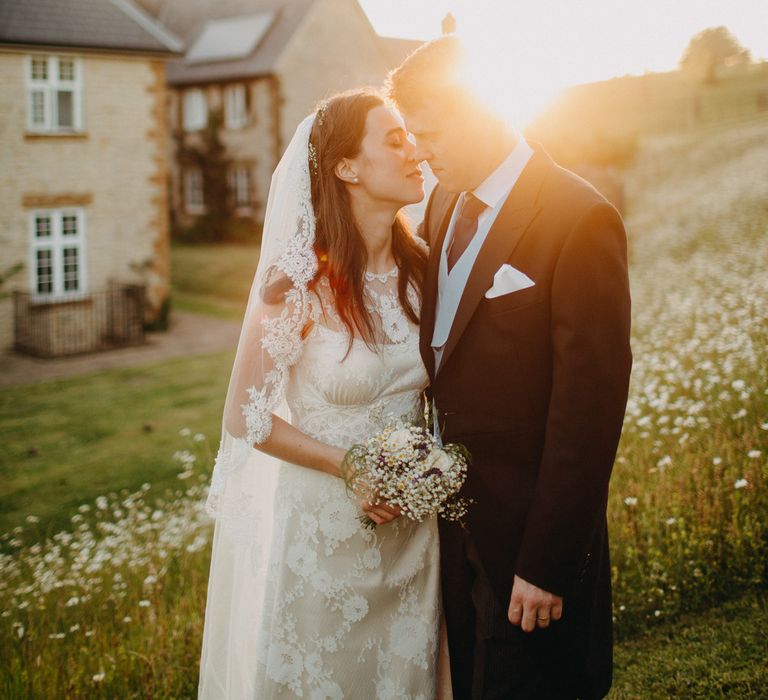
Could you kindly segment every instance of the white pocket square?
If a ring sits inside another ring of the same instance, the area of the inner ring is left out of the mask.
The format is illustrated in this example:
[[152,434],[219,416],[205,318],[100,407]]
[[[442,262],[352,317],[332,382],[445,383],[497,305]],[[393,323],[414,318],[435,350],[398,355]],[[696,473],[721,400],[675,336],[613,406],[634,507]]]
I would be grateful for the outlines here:
[[535,285],[535,282],[522,272],[508,264],[503,264],[495,274],[492,286],[485,294],[485,298],[490,299],[531,287]]

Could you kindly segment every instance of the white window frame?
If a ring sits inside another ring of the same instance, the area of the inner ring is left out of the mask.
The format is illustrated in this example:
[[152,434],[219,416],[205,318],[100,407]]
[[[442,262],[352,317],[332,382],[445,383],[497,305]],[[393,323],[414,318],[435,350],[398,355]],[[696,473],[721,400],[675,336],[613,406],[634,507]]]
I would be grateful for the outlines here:
[[[78,57],[66,55],[54,55],[33,54],[28,56],[25,64],[27,91],[27,127],[30,132],[59,134],[78,133],[83,131],[83,98],[82,61]],[[59,92],[72,92],[72,125],[63,126],[59,124],[58,103]],[[64,61],[71,61],[73,65],[73,80],[60,79],[60,64]],[[34,78],[32,70],[34,61],[46,61],[46,78]],[[34,116],[33,101],[36,95],[42,100],[42,121],[35,121]]]
[[185,211],[190,214],[202,214],[206,212],[204,185],[202,171],[199,167],[188,167],[183,170],[183,198]]
[[228,187],[233,205],[237,211],[245,210],[250,211],[253,206],[253,180],[251,168],[248,164],[238,164],[231,166],[227,174],[228,178]]
[[246,85],[242,83],[226,85],[224,92],[225,122],[226,128],[233,130],[241,129],[247,126],[248,122],[248,113]]
[[[88,286],[86,257],[86,223],[85,210],[78,208],[62,208],[58,209],[36,209],[29,214],[30,250],[29,268],[30,272],[29,282],[33,300],[39,302],[68,301],[74,299],[86,297],[88,293]],[[53,287],[50,292],[38,292],[37,252],[41,250],[50,250],[52,254],[52,275]],[[78,275],[78,290],[65,290],[64,250],[69,248],[77,248]],[[51,219],[51,237],[41,238],[36,237],[36,225],[38,218],[44,216]],[[77,223],[77,236],[65,237],[63,233],[64,217],[75,216]]]
[[206,127],[208,119],[208,106],[205,92],[199,88],[192,88],[182,92],[182,111],[183,129],[187,132],[192,132],[201,130]]

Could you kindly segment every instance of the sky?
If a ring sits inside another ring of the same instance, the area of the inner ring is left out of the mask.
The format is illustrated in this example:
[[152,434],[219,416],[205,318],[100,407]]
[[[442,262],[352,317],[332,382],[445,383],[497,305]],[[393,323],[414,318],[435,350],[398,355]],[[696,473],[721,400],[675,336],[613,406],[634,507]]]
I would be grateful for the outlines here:
[[359,0],[378,34],[428,40],[439,35],[441,20],[449,10],[457,19],[457,32],[470,42],[492,48],[497,60],[522,64],[533,69],[549,85],[558,87],[630,74],[671,70],[675,68],[690,38],[704,28],[725,25],[755,58],[768,59],[768,0]]

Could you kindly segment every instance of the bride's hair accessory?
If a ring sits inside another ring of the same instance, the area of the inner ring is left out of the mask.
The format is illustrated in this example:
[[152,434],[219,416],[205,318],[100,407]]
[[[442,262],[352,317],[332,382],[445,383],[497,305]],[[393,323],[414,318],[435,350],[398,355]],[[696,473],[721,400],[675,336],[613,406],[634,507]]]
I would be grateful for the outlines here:
[[313,143],[310,142],[308,146],[310,166],[314,175],[318,175],[318,162],[317,151]]

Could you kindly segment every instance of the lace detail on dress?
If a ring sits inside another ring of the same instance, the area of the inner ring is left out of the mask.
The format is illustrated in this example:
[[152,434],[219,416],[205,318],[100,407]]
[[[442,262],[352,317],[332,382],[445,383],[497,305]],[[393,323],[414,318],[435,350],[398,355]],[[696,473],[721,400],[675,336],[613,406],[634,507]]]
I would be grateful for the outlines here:
[[396,278],[398,275],[398,269],[396,265],[389,271],[385,273],[376,273],[366,270],[365,274],[365,278],[367,282],[379,281],[383,284],[386,284],[387,280],[391,278]]
[[[360,526],[358,505],[338,478],[282,462],[271,470],[254,449],[253,456],[238,473],[220,473],[212,482],[212,491],[225,501],[232,519],[219,517],[206,624],[213,648],[202,667],[211,687],[200,697],[287,699],[369,698],[373,700],[434,700],[438,629],[439,544],[435,519],[418,524],[401,518],[372,532]],[[397,277],[370,281],[365,289],[376,304],[377,331],[388,340],[371,349],[359,337],[351,340],[328,302],[329,287],[321,282],[315,286],[312,301],[312,327],[302,346],[300,357],[288,373],[286,396],[292,424],[311,437],[344,448],[367,438],[398,418],[415,423],[423,418],[421,396],[428,379],[419,355],[417,330],[395,306]],[[265,523],[257,509],[271,481],[275,516]],[[211,628],[212,619],[222,620],[219,632]],[[232,675],[244,679],[241,687],[232,684]],[[418,295],[411,297],[418,310]]]
[[[376,343],[381,344],[402,344],[418,334],[418,327],[409,320],[400,303],[397,287],[399,271],[397,266],[388,272],[379,274],[366,271],[364,289],[366,309],[374,320],[376,335]],[[348,335],[348,329],[339,316],[333,301],[333,294],[328,280],[324,276],[315,286],[315,303],[311,317],[314,322],[326,326],[330,329]],[[408,299],[414,310],[419,308],[419,295],[413,285],[409,285],[407,292]]]

